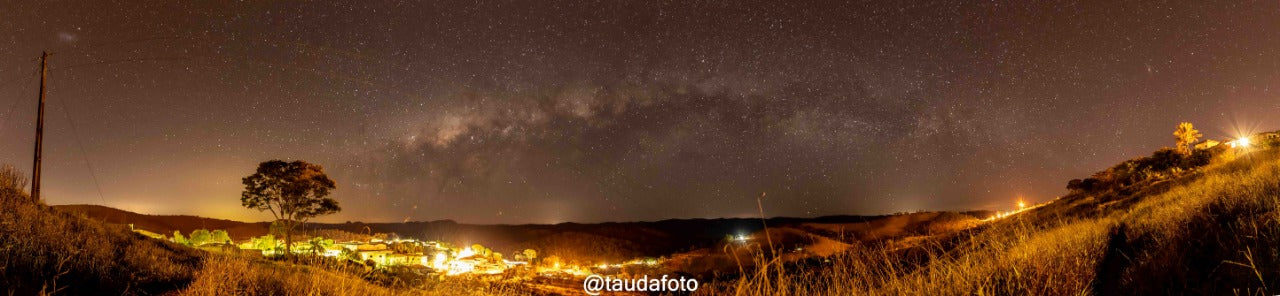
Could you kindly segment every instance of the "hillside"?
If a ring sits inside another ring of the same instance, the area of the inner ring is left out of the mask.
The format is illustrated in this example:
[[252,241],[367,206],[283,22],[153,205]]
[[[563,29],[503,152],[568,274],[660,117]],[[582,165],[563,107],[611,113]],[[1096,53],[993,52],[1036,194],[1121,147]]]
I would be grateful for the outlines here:
[[[447,220],[423,222],[387,223],[312,223],[305,226],[307,230],[338,230],[348,233],[387,233],[409,238],[444,241],[462,245],[479,243],[501,252],[534,249],[545,255],[552,255],[584,262],[615,262],[643,257],[659,257],[716,246],[730,236],[757,233],[762,228],[760,219],[676,219],[648,222],[620,222],[591,224],[569,223],[550,225],[527,224],[521,225],[488,225],[462,224]],[[961,213],[946,213],[938,212],[875,216],[830,216],[811,218],[769,218],[765,223],[779,227],[793,227],[794,231],[811,232],[814,237],[824,237],[845,243],[864,242],[930,233],[929,229],[952,226],[958,218],[976,221],[978,217],[990,216],[991,212],[976,211]],[[268,232],[269,222],[245,222],[190,216],[141,214],[97,205],[60,205],[52,207],[66,212],[82,214],[91,219],[116,224],[131,224],[137,228],[168,235],[176,230],[185,233],[198,229],[225,229],[235,240],[245,240],[251,237],[264,235]]]
[[11,295],[350,295],[522,295],[530,293],[517,287],[465,280],[427,283],[414,287],[395,282],[384,273],[318,259],[293,261],[265,260],[257,256],[242,256],[236,252],[213,253],[147,237],[133,232],[123,225],[105,223],[76,214],[68,213],[32,200],[6,177],[22,175],[0,172],[0,226],[0,241],[5,244],[0,250],[0,293]]
[[137,228],[168,235],[176,231],[187,233],[197,229],[226,229],[233,239],[240,240],[247,239],[251,237],[264,235],[268,232],[269,222],[244,222],[185,215],[146,215],[99,205],[54,205],[53,208],[66,212],[81,214],[88,218],[112,224],[132,225]]
[[925,238],[905,244],[890,242],[855,246],[825,261],[795,264],[759,255],[754,260],[765,268],[750,276],[697,291],[701,294],[773,295],[780,294],[814,295],[911,294],[1073,295],[1077,294],[1116,295],[1209,294],[1273,295],[1280,282],[1280,136],[1255,136],[1254,146],[1230,147],[1226,145],[1196,151],[1193,155],[1181,156],[1166,149],[1116,165],[1083,180],[1068,182],[1071,193],[1048,203],[971,228]]
[[124,227],[78,218],[32,201],[24,194],[5,188],[0,192],[0,238],[5,247],[0,249],[0,284],[8,294],[30,295],[41,294],[61,294],[84,295],[103,293],[116,295],[128,292],[132,294],[157,294],[161,291],[173,291],[188,286],[195,278],[194,273],[201,265],[203,254],[199,251],[135,234]]

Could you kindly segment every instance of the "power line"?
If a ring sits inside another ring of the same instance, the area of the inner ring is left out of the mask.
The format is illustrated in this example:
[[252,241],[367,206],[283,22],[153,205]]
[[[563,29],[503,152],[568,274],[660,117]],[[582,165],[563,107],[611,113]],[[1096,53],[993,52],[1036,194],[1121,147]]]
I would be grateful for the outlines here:
[[[34,67],[31,71],[27,72],[16,72],[21,75],[15,78],[11,79],[0,80],[5,82],[0,83],[0,90],[21,83],[23,83],[28,80],[35,78],[38,73],[38,67]],[[26,59],[22,62],[30,62],[36,65],[39,60],[38,57],[34,59]]]
[[88,158],[88,154],[78,133],[78,130],[68,110],[70,105],[67,101],[63,100],[60,106],[70,126],[80,150],[82,158],[91,176],[100,199],[104,206],[108,203],[105,200],[103,192],[97,177],[96,176],[96,172]]

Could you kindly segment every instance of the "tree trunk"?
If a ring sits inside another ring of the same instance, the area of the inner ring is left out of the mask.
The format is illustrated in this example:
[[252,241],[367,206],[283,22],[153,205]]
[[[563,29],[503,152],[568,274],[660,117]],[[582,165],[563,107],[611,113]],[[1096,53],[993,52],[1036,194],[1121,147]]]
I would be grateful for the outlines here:
[[292,242],[291,231],[293,227],[293,224],[291,220],[286,220],[284,229],[285,237],[285,244],[286,256],[292,256],[291,248]]

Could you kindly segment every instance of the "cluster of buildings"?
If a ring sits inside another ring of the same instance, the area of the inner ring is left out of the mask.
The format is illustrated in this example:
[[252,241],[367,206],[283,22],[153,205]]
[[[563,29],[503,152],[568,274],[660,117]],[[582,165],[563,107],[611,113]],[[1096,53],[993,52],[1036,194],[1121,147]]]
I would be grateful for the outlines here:
[[[1253,146],[1260,143],[1280,142],[1280,132],[1265,132],[1253,135],[1240,137],[1236,139],[1226,141],[1225,144],[1232,148],[1245,148]],[[1198,150],[1207,150],[1218,146],[1225,143],[1221,141],[1208,139],[1195,144],[1194,148]]]
[[[435,241],[423,241],[397,238],[385,240],[376,238],[365,241],[350,241],[340,242],[319,238],[294,241],[289,249],[294,254],[313,254],[326,257],[341,258],[368,264],[378,267],[401,266],[423,269],[445,275],[488,275],[501,274],[510,269],[525,266],[540,275],[557,277],[561,275],[575,277],[587,276],[593,274],[611,274],[632,266],[659,266],[663,260],[655,258],[637,259],[624,262],[587,265],[562,264],[557,257],[535,267],[530,265],[521,255],[517,255],[515,260],[504,259],[500,253],[495,253],[479,245],[455,247]],[[231,242],[194,245],[192,247],[210,250],[238,249],[251,252],[247,254],[277,255],[285,252],[283,240],[267,235],[236,244]],[[177,238],[134,228],[133,231],[158,239],[177,242]],[[740,235],[734,238],[740,241],[746,240],[745,236]]]
[[[499,256],[481,254],[469,247],[451,248],[434,241],[420,241],[412,239],[396,239],[388,240],[372,239],[368,241],[353,241],[316,244],[309,242],[295,242],[291,250],[297,254],[318,254],[322,256],[344,258],[361,262],[370,262],[379,267],[390,266],[404,266],[426,268],[448,275],[477,274],[501,274],[509,268],[527,264],[527,261],[513,261],[503,259]],[[271,247],[265,248],[252,242],[247,242],[239,245],[241,250],[256,250],[268,255],[285,252],[279,247]],[[317,246],[324,250],[316,250]]]

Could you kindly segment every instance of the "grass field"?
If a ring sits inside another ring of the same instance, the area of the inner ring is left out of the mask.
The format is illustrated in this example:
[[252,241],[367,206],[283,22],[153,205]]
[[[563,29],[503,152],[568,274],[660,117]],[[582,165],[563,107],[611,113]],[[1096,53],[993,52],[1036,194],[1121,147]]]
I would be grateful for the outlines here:
[[991,295],[1119,295],[1198,294],[1270,295],[1280,291],[1280,164],[1280,151],[1260,149],[1239,156],[1219,158],[1206,167],[1171,178],[1134,184],[1120,190],[1067,195],[1041,207],[960,232],[936,236],[908,248],[885,245],[860,246],[822,262],[805,265],[782,264],[757,256],[758,266],[769,266],[733,282],[719,283],[698,291],[702,294],[766,295],[955,295],[966,294]]

